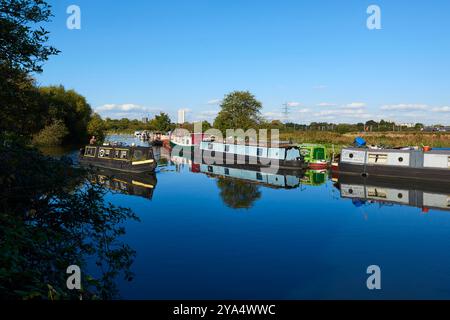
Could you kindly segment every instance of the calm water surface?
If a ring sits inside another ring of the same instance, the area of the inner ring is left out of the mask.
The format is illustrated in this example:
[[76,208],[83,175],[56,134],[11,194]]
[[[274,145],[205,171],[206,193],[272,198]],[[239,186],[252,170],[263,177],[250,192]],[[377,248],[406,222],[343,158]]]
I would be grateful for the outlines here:
[[[113,185],[115,189],[122,189],[129,194],[111,192],[106,199],[117,205],[131,208],[142,220],[126,224],[127,234],[123,240],[138,252],[132,269],[136,275],[132,282],[119,281],[121,297],[127,299],[311,299],[370,298],[378,299],[401,298],[450,298],[450,191],[434,185],[432,192],[422,192],[413,186],[396,184],[379,186],[357,181],[332,181],[328,174],[309,172],[304,176],[262,176],[250,171],[232,171],[230,175],[239,175],[243,179],[225,178],[215,174],[224,168],[195,165],[182,157],[171,158],[161,149],[162,159],[156,174],[157,181],[142,181],[131,189],[127,186]],[[367,275],[366,270],[369,265],[381,266],[382,291],[369,291],[366,285]],[[110,140],[137,142],[132,137],[114,136]],[[439,208],[423,208],[426,201]],[[253,178],[265,180],[265,184],[249,181]]]

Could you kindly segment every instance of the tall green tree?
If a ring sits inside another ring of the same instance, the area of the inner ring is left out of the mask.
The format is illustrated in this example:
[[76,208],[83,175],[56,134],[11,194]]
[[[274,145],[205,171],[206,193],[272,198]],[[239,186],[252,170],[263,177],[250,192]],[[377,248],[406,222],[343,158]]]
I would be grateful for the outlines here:
[[41,72],[43,63],[52,55],[57,54],[58,50],[46,44],[48,37],[48,32],[42,27],[40,23],[48,22],[51,16],[50,7],[44,0],[0,0],[0,106],[1,110],[0,117],[0,127],[3,135],[30,136],[43,126],[46,115],[45,104],[41,103],[38,91],[33,80],[29,75],[33,72]]
[[214,122],[214,127],[225,132],[226,129],[242,129],[246,130],[250,128],[256,128],[262,122],[261,113],[262,105],[249,91],[235,91],[225,96],[221,105],[221,110],[216,118]]
[[[47,121],[51,123],[59,120],[63,121],[69,132],[65,141],[74,143],[78,142],[85,141],[88,135],[88,125],[91,120],[91,116],[93,112],[91,107],[83,96],[72,90],[67,90],[62,86],[40,87],[40,91],[42,98],[48,109],[47,114]],[[46,123],[47,126],[50,123]]]
[[105,133],[107,129],[106,124],[98,114],[94,113],[90,120],[88,124],[87,131],[88,135],[91,136],[95,136],[98,142],[99,141],[103,141],[105,137]]
[[170,118],[167,113],[161,112],[160,114],[155,116],[155,118],[151,120],[151,127],[152,127],[156,130],[164,132],[169,131],[171,128],[171,122]]
[[51,7],[45,0],[0,0],[0,63],[5,64],[9,67],[27,72],[41,72],[43,62],[47,60],[50,55],[57,54],[59,51],[53,47],[46,45],[48,38],[48,32],[40,24],[44,22],[48,22],[51,16]]

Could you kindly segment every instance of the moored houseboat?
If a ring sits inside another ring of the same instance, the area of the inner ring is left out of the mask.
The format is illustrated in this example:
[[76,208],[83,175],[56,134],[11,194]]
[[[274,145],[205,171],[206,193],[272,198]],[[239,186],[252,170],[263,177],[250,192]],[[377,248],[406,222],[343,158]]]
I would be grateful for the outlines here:
[[111,146],[113,145],[97,146],[89,145],[80,150],[79,162],[83,165],[90,165],[102,168],[114,169],[120,171],[137,173],[152,172],[154,171],[157,165],[152,147],[122,146]]
[[314,169],[323,169],[328,167],[329,163],[327,156],[327,150],[324,145],[316,144],[309,144],[306,143],[299,145],[300,151],[304,158],[304,162],[308,164],[309,168]]
[[203,133],[186,133],[181,130],[175,130],[170,136],[170,143],[171,147],[177,147],[186,149],[191,149],[191,150],[195,147],[200,145],[200,143],[209,136]]
[[269,144],[252,144],[248,143],[242,144],[236,144],[223,142],[205,141],[200,142],[200,149],[203,158],[209,158],[222,161],[222,163],[233,164],[241,164],[265,166],[278,166],[279,168],[298,169],[302,169],[307,166],[298,146],[284,143]]
[[391,149],[369,148],[343,148],[341,152],[338,169],[340,174],[354,174],[366,176],[372,175],[377,176],[402,177],[403,178],[442,181],[448,181],[450,178],[450,150],[443,150],[427,148],[426,149],[414,148]]

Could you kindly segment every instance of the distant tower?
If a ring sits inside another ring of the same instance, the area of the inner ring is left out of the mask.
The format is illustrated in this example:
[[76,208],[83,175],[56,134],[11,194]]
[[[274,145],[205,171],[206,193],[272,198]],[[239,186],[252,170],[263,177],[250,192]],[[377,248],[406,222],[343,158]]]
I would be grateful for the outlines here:
[[185,122],[185,115],[186,113],[185,109],[182,109],[178,110],[178,124],[184,124]]
[[146,124],[148,123],[148,117],[143,117],[142,120],[143,123]]
[[283,103],[282,109],[283,119],[285,123],[287,123],[289,118],[289,105],[290,104],[286,103],[284,105]]

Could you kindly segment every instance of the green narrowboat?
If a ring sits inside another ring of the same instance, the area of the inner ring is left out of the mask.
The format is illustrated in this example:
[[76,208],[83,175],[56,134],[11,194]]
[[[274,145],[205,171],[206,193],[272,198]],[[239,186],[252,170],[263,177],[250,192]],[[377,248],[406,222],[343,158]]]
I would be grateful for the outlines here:
[[320,144],[302,144],[298,146],[302,155],[303,155],[305,163],[307,163],[310,168],[315,169],[320,169],[327,168],[329,161],[327,157],[327,150],[325,146]]

